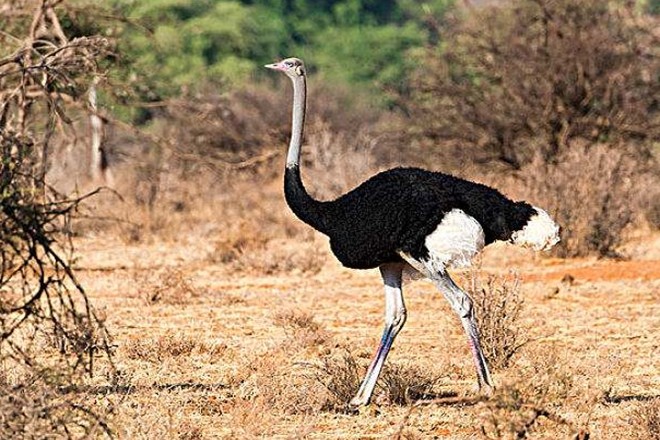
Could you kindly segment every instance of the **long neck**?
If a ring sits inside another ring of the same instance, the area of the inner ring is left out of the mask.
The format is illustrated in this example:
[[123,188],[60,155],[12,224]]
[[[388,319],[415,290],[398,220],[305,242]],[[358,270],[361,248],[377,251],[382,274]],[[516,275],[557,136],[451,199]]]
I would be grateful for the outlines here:
[[295,167],[299,166],[300,160],[300,155],[303,136],[306,110],[306,80],[304,75],[296,77],[292,80],[293,84],[293,89],[294,95],[293,100],[292,123],[292,129],[286,163],[287,168]]
[[293,79],[293,86],[294,92],[292,118],[292,130],[286,163],[284,189],[287,203],[296,216],[314,228],[322,232],[327,231],[327,225],[325,203],[313,199],[306,190],[302,182],[299,168],[306,107],[306,81],[304,76],[300,76]]

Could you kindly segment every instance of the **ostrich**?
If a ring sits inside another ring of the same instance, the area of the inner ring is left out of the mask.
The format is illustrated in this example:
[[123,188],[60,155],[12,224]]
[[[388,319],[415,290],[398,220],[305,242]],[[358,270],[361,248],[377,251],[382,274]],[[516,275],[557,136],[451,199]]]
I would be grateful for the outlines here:
[[285,198],[293,213],[304,222],[329,237],[331,250],[340,262],[348,268],[363,269],[379,268],[385,288],[385,326],[379,346],[356,395],[350,402],[355,407],[368,404],[391,346],[406,321],[406,311],[402,290],[402,275],[404,271],[412,271],[432,281],[442,293],[460,319],[468,338],[476,369],[479,388],[488,393],[492,388],[492,380],[481,346],[471,299],[449,276],[446,268],[468,266],[472,258],[486,245],[499,240],[540,250],[548,249],[559,241],[559,228],[546,212],[525,202],[513,202],[494,189],[442,173],[413,168],[395,168],[377,174],[349,192],[332,201],[318,201],[310,196],[302,183],[300,171],[300,158],[306,106],[306,73],[303,61],[293,57],[264,67],[284,72],[293,82],[292,132],[287,154],[284,181]]

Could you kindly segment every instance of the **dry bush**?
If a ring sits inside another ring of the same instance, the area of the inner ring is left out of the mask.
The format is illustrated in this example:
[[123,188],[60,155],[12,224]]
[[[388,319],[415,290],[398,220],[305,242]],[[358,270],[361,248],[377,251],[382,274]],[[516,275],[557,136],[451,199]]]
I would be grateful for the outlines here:
[[548,355],[535,357],[532,361],[532,366],[517,372],[516,378],[502,384],[485,404],[486,410],[481,427],[482,434],[489,439],[517,439],[534,438],[535,430],[540,427],[539,433],[549,428],[548,423],[552,425],[555,438],[561,437],[566,438],[576,430],[572,423],[561,416],[562,409],[575,393],[572,373],[562,361],[556,358],[557,353],[549,353]]
[[275,435],[277,423],[281,420],[281,416],[273,411],[269,404],[261,400],[249,398],[239,398],[234,400],[231,406],[228,410],[231,420],[232,438],[244,438],[248,439],[269,438]]
[[438,393],[434,393],[434,389],[440,382],[443,377],[428,369],[424,369],[413,364],[396,364],[388,363],[384,369],[378,383],[378,389],[388,403],[398,405],[408,405],[417,400],[422,400],[436,397]]
[[[334,342],[329,332],[313,320],[309,313],[294,311],[279,312],[274,319],[277,325],[284,327],[286,334],[284,341],[251,359],[239,371],[233,380],[238,388],[237,398],[234,408],[239,416],[259,417],[259,413],[253,414],[253,408],[267,408],[272,414],[273,410],[285,414],[312,414],[321,411],[347,412],[349,403],[359,387],[361,369],[352,353]],[[315,357],[309,360],[310,355]]]
[[[281,272],[305,266],[301,271],[316,271],[319,264],[314,245],[290,262],[282,258],[278,243],[268,242],[297,236],[306,229],[286,210],[281,187],[282,166],[290,131],[290,112],[281,110],[288,107],[292,93],[287,83],[281,87],[269,89],[260,86],[226,95],[211,92],[170,101],[154,112],[154,120],[149,128],[137,134],[111,120],[107,147],[114,161],[115,187],[125,200],[124,215],[120,213],[122,234],[130,242],[145,240],[151,236],[177,240],[213,226],[218,251],[208,257],[215,262],[267,273]],[[382,136],[374,134],[383,114],[368,105],[367,100],[358,94],[336,87],[325,86],[319,81],[311,90],[306,140],[303,152],[303,180],[311,183],[308,190],[321,198],[330,198],[362,181],[375,170],[372,158]],[[117,217],[116,203],[109,205],[102,217]],[[277,253],[275,258],[263,259],[259,256],[264,247]]]
[[105,421],[108,415],[106,411],[96,411],[93,400],[62,392],[84,381],[82,373],[93,374],[97,362],[108,359],[110,370],[114,370],[111,357],[113,348],[102,317],[94,308],[87,293],[75,273],[71,224],[85,196],[60,194],[47,179],[62,139],[73,142],[80,134],[72,120],[88,113],[86,94],[94,79],[105,74],[100,65],[111,53],[111,42],[102,36],[66,35],[60,20],[70,6],[62,2],[28,0],[19,2],[1,1],[2,30],[0,38],[0,375],[12,379],[0,381],[0,438],[74,438],[111,436],[111,431]]
[[192,96],[185,96],[168,102],[157,124],[161,130],[160,137],[171,141],[167,145],[171,158],[178,170],[184,173],[197,172],[206,169],[229,171],[242,168],[245,163],[258,157],[260,161],[267,161],[279,150],[278,145],[284,145],[288,139],[290,122],[288,113],[281,111],[283,105],[280,92],[255,85],[251,90],[241,90],[228,95],[219,93],[214,89]]
[[64,393],[50,382],[59,381],[56,377],[61,372],[52,372],[42,371],[40,376],[25,377],[18,383],[11,384],[5,381],[0,382],[0,438],[34,440],[46,438],[113,438],[113,432],[105,421],[109,416],[108,411],[97,409],[91,409],[84,396],[74,396]]
[[274,317],[275,324],[285,329],[286,339],[263,353],[257,354],[244,365],[233,379],[238,389],[237,398],[232,414],[236,411],[237,417],[259,417],[258,413],[253,413],[251,407],[275,408],[282,413],[291,414],[306,414],[319,411],[324,405],[327,397],[322,385],[309,378],[306,358],[310,352],[308,348],[326,345],[331,342],[331,335],[316,322],[309,313],[291,310],[277,313]]
[[239,376],[233,379],[238,385],[237,397],[230,410],[233,414],[235,408],[240,414],[245,411],[245,407],[267,408],[270,413],[290,414],[308,414],[318,412],[323,406],[326,399],[323,388],[319,384],[309,380],[303,368],[297,363],[296,359],[300,354],[301,348],[288,343],[284,343],[256,356],[250,360],[249,365],[243,366]]
[[520,281],[517,275],[501,277],[490,275],[485,280],[478,270],[472,270],[469,275],[469,283],[468,292],[473,300],[483,350],[490,365],[494,370],[507,368],[511,363],[513,357],[528,340],[524,337],[525,331],[520,320],[524,301],[520,288]]
[[660,398],[655,397],[646,402],[642,402],[634,411],[630,420],[633,425],[637,427],[636,434],[638,439],[660,440]]
[[449,158],[455,153],[473,162],[498,162],[516,170],[540,154],[544,161],[554,161],[557,156],[574,146],[574,142],[611,142],[613,146],[623,143],[633,147],[637,157],[644,157],[659,139],[657,102],[658,82],[653,73],[658,71],[658,57],[652,53],[657,43],[658,16],[640,14],[634,2],[589,0],[578,3],[568,0],[526,0],[518,2],[497,2],[489,7],[472,9],[447,27],[441,48],[430,48],[422,62],[414,88],[412,128],[448,152],[443,157]]
[[648,194],[660,184],[658,177],[652,170],[658,165],[652,161],[645,165],[634,159],[622,145],[618,150],[602,144],[589,147],[576,147],[558,157],[558,164],[550,165],[539,159],[521,171],[524,184],[514,189],[536,205],[541,206],[551,214],[562,228],[560,243],[555,248],[554,253],[563,257],[573,257],[593,254],[601,256],[617,256],[617,248],[623,241],[625,229],[641,216]]
[[[226,409],[239,425],[250,431],[250,435],[268,435],[273,433],[273,423],[283,414],[315,414],[321,411],[345,413],[352,411],[349,404],[359,388],[364,372],[364,366],[352,351],[334,341],[331,334],[315,321],[309,312],[294,310],[277,312],[273,318],[275,325],[284,329],[286,337],[282,342],[248,360],[238,371],[232,381],[237,396]],[[383,373],[377,390],[376,399],[393,404],[406,404],[414,400],[435,396],[432,389],[439,383],[439,377],[428,371],[412,365],[388,365]]]
[[349,351],[344,349],[341,354],[331,354],[324,356],[320,363],[312,365],[310,369],[306,373],[306,378],[316,384],[320,384],[326,390],[326,397],[322,404],[321,409],[327,411],[344,412],[348,411],[350,402],[355,395],[361,384],[363,369],[359,367],[355,356]]
[[[109,148],[117,158],[131,158],[135,183],[126,189],[135,191],[144,187],[144,195],[136,198],[137,202],[152,206],[162,195],[164,180],[185,182],[190,175],[210,175],[217,178],[213,185],[223,187],[238,178],[268,182],[281,175],[281,165],[290,134],[290,111],[281,111],[290,108],[291,91],[288,84],[276,89],[258,85],[228,94],[220,94],[214,90],[164,102],[154,114],[155,119],[148,131],[134,133],[140,142],[128,142],[119,136],[127,131],[116,125],[116,139],[109,139]],[[319,83],[310,93],[307,138],[303,159],[305,166],[315,161],[317,148],[323,148],[324,165],[332,165],[328,159],[337,157],[345,152],[365,150],[368,157],[373,146],[371,133],[384,114],[368,104],[367,98],[352,91]],[[341,160],[339,164],[351,167],[346,171],[331,167],[352,183],[355,177],[350,175],[350,171],[355,169],[354,157]]]
[[221,237],[216,241],[214,251],[210,257],[213,262],[228,263],[237,262],[244,253],[248,252],[254,252],[258,250],[262,250],[267,243],[268,239],[259,233],[260,228],[256,224],[243,220],[229,225],[224,229]]
[[304,151],[303,164],[304,174],[312,184],[308,185],[308,190],[317,198],[325,200],[333,199],[356,186],[368,178],[377,171],[375,151],[379,142],[379,137],[373,133],[375,127],[369,126],[361,127],[354,132],[334,132],[330,123],[319,119],[306,130],[307,145]]
[[646,218],[650,225],[656,229],[660,229],[660,195],[654,194],[654,198],[650,200],[649,207],[646,213]]

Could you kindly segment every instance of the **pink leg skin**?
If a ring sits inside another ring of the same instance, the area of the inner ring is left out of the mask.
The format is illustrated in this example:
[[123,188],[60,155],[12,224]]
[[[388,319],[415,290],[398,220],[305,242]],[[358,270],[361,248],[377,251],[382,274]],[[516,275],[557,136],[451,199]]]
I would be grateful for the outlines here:
[[397,335],[404,326],[406,318],[406,312],[401,289],[401,279],[403,266],[399,264],[381,266],[381,272],[385,285],[386,304],[385,323],[385,328],[379,346],[362,383],[355,397],[351,400],[350,405],[356,407],[367,405],[370,400],[377,381],[390,349]]
[[477,373],[479,388],[489,394],[492,392],[493,384],[487,363],[481,347],[478,330],[474,316],[472,302],[469,296],[455,284],[448,274],[442,273],[435,280],[437,285],[461,320],[461,322],[468,337],[468,341],[474,360]]

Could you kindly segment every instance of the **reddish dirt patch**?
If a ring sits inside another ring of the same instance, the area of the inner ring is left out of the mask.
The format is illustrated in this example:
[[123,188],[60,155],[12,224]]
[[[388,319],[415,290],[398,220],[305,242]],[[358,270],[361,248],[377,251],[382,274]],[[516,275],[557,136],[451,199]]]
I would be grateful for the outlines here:
[[526,281],[545,281],[560,280],[569,275],[577,280],[584,281],[605,281],[628,280],[639,280],[648,281],[660,279],[660,260],[640,261],[613,261],[609,260],[595,261],[586,261],[582,264],[575,260],[569,260],[568,264],[564,263],[557,264],[557,267],[549,268],[547,266],[555,264],[551,260],[542,271],[527,272],[523,271],[521,274],[522,279]]

